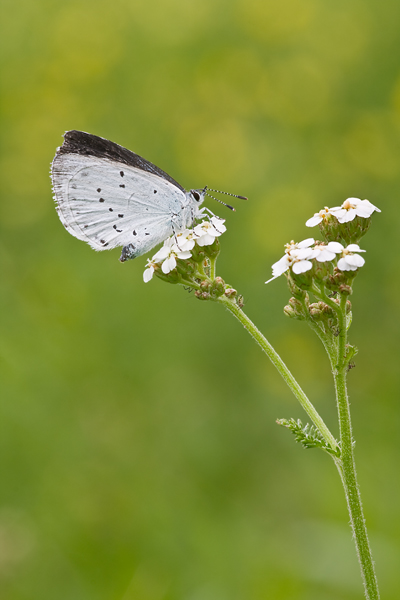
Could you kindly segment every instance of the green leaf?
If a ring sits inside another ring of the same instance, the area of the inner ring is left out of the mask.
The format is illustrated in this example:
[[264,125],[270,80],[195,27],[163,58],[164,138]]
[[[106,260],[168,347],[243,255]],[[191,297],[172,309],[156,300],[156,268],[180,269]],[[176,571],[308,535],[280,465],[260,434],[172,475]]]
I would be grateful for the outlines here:
[[340,450],[339,443],[336,449],[332,449],[326,442],[321,434],[316,427],[307,423],[304,427],[300,419],[296,420],[292,418],[290,419],[277,419],[277,424],[287,428],[295,435],[295,441],[301,444],[305,449],[320,448],[332,455],[339,457],[340,455]]

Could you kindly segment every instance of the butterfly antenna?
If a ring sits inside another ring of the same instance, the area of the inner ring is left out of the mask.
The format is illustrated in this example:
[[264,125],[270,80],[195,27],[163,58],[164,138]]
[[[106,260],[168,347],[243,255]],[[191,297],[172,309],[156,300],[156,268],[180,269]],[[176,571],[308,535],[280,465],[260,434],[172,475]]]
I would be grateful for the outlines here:
[[205,191],[205,195],[206,195],[212,198],[219,203],[225,206],[235,212],[235,208],[219,199],[215,197],[207,191]]
[[233,211],[237,210],[236,209],[230,205],[215,197],[211,194],[210,194],[208,190],[210,189],[215,192],[224,194],[241,199],[247,200],[247,198],[246,197],[233,194],[230,193],[212,189],[205,186],[204,190],[205,194],[212,198],[219,203],[223,204],[225,206]]
[[223,194],[231,196],[239,199],[248,200],[248,198],[243,196],[230,193],[223,191],[217,190],[210,188],[206,187],[206,189],[210,189],[209,190],[214,192]]

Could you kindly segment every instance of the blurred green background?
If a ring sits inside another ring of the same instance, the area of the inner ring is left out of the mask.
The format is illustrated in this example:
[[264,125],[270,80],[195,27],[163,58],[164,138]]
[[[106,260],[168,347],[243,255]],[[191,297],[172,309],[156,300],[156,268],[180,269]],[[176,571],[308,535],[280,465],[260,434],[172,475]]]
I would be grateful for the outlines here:
[[400,547],[399,488],[399,261],[394,244],[399,234],[400,136],[400,6],[398,1],[238,0],[3,0],[1,23],[2,112],[1,235],[0,596],[8,600],[357,600],[363,595],[342,489],[332,461],[320,451],[304,451],[273,421],[280,417],[306,418],[282,380],[239,324],[217,304],[201,303],[182,289],[155,281],[145,285],[142,280],[145,257],[120,265],[118,250],[98,254],[65,232],[54,209],[48,167],[65,129],[80,129],[111,139],[151,160],[188,188],[208,186],[249,196],[249,202],[235,201],[236,214],[208,200],[208,207],[227,219],[218,273],[244,294],[247,312],[272,342],[337,435],[333,390],[327,361],[318,342],[304,324],[287,320],[281,311],[289,296],[283,278],[265,287],[271,264],[281,257],[284,243],[314,235],[303,223],[320,208],[340,204],[349,196],[367,198],[382,209],[362,243],[367,261],[356,281],[351,341],[361,349],[350,382],[358,472],[382,596],[387,600],[398,600]]

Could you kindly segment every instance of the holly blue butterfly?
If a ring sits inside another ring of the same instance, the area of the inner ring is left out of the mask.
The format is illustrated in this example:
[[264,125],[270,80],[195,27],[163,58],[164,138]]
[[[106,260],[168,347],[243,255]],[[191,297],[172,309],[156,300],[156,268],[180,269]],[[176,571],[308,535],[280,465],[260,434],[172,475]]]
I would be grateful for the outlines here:
[[175,233],[193,225],[194,221],[203,216],[203,211],[200,207],[204,200],[207,188],[187,191],[166,173],[150,162],[113,142],[88,133],[73,130],[65,133],[63,145],[58,148],[52,164],[51,172],[57,212],[63,225],[73,236],[88,243],[96,250],[111,249],[122,246],[121,262],[140,256]]

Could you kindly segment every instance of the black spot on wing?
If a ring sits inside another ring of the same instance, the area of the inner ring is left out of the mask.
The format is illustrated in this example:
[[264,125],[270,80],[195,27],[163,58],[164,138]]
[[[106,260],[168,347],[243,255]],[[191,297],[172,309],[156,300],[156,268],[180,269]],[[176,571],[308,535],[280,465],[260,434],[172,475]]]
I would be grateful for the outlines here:
[[[115,143],[100,137],[87,133],[74,130],[64,133],[64,141],[62,145],[58,150],[58,154],[76,154],[86,156],[92,156],[120,162],[129,166],[135,167],[153,174],[166,180],[184,192],[184,188],[166,173],[150,162],[131,151]],[[119,173],[123,176],[123,170]]]

